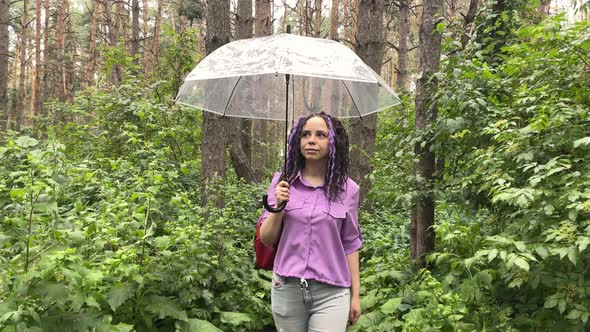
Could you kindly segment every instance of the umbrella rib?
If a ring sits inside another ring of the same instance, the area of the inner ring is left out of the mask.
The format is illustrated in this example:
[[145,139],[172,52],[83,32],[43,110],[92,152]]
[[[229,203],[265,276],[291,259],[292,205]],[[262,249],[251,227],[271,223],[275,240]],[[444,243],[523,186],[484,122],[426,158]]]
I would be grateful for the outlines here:
[[234,86],[232,89],[231,93],[229,97],[222,116],[225,116],[226,114],[226,112],[232,99],[237,86],[239,82],[243,76],[239,76],[239,77]]
[[354,98],[350,92],[350,91],[345,82],[343,81],[345,80],[340,80],[343,84],[346,90],[351,98],[351,100],[361,120],[362,120],[362,116],[359,109],[358,108],[354,99]]

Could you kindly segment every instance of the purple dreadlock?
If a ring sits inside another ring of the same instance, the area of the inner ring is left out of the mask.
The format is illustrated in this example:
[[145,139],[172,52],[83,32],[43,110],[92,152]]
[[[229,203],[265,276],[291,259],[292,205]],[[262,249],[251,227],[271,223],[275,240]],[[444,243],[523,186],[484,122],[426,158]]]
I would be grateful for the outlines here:
[[287,173],[283,169],[283,177],[289,182],[294,178],[305,165],[305,160],[300,150],[301,131],[309,118],[316,117],[321,117],[325,121],[329,131],[329,143],[328,164],[325,180],[324,193],[329,200],[334,201],[340,198],[340,195],[343,191],[348,177],[349,151],[349,145],[348,136],[341,122],[336,118],[322,112],[315,114],[311,114],[304,117],[300,117],[295,127],[293,128],[289,138],[289,142],[286,167]]

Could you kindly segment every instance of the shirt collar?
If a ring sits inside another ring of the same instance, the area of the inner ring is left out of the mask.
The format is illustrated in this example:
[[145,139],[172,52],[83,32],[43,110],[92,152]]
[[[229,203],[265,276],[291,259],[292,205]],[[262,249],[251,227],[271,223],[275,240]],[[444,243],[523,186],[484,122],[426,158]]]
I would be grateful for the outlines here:
[[307,187],[314,188],[323,188],[323,184],[319,186],[315,187],[308,182],[303,178],[301,174],[301,170],[299,170],[295,177],[294,177],[292,182],[294,182],[297,180],[299,180],[299,182]]

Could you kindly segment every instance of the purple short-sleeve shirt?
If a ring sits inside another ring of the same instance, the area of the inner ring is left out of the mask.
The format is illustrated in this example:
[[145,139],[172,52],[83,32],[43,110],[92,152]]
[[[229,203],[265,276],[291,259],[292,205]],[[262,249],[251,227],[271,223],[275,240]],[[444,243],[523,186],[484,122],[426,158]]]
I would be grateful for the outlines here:
[[[299,174],[292,182],[290,186],[290,198],[284,211],[283,222],[283,227],[274,263],[274,273],[286,277],[293,277],[309,279],[340,287],[351,287],[351,280],[346,255],[359,250],[362,244],[362,237],[358,222],[359,186],[352,180],[348,178],[340,201],[329,201],[325,195],[322,186],[316,187],[309,184]],[[269,204],[274,205],[276,201],[274,189],[280,178],[280,173],[276,173],[268,190],[268,198]],[[268,217],[269,212],[265,210],[261,223]]]

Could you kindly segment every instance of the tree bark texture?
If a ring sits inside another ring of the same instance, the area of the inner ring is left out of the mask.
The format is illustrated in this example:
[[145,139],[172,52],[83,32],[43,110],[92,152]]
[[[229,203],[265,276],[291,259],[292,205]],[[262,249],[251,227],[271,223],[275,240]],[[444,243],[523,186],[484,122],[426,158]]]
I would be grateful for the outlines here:
[[[250,133],[252,120],[239,118],[229,118],[229,135],[230,157],[235,171],[238,177],[249,182],[254,182],[256,179],[254,171],[251,164],[250,150],[245,150],[244,146],[250,146],[249,140],[252,139]],[[252,37],[253,27],[252,4],[252,0],[239,0],[237,4],[235,23],[235,35],[236,39],[244,39]],[[246,100],[245,103],[249,103],[254,102],[251,100]],[[247,144],[243,143],[247,140]]]
[[89,45],[88,56],[89,54],[88,62],[86,68],[86,73],[85,77],[86,85],[91,86],[94,79],[96,64],[96,58],[95,53],[97,34],[98,23],[99,5],[97,2],[93,2],[91,23],[91,27]]
[[[383,26],[384,0],[359,0],[357,16],[359,21],[364,23],[359,25],[357,34],[355,38],[357,42],[356,47],[356,52],[363,61],[377,73],[381,72],[384,45]],[[376,134],[377,120],[377,114],[372,114],[359,119],[352,119],[350,123],[350,136],[352,148],[350,155],[351,160],[350,177],[360,185],[360,198],[362,202],[370,188],[370,182],[366,177],[372,171],[371,161],[374,151],[374,146]]]
[[473,29],[473,23],[475,19],[477,12],[479,4],[479,0],[470,0],[468,11],[466,15],[464,15],[464,31],[461,37],[461,42],[464,47],[468,42]]
[[330,33],[329,38],[333,40],[338,41],[338,37],[339,17],[339,12],[340,0],[332,0],[332,5],[330,15]]
[[417,161],[415,168],[415,175],[418,180],[417,196],[415,202],[415,252],[412,253],[412,257],[416,257],[418,266],[425,267],[425,255],[434,250],[435,236],[433,227],[434,223],[434,184],[435,154],[431,151],[432,137],[424,132],[435,120],[437,116],[436,103],[432,98],[437,87],[437,82],[433,74],[439,71],[441,51],[441,35],[436,29],[439,19],[443,17],[443,0],[431,0],[424,3],[422,19],[419,32],[420,57],[419,71],[423,74],[418,80],[415,101],[416,110],[415,121],[416,132],[423,133],[423,139],[426,143],[423,147],[420,141],[415,146],[415,153]]
[[139,50],[139,17],[140,13],[139,0],[132,0],[131,8],[132,16],[132,29],[131,48],[130,53],[133,58],[138,54]]
[[151,53],[150,57],[152,60],[151,67],[151,71],[157,65],[157,61],[160,47],[159,36],[160,38],[160,27],[162,15],[162,0],[157,0],[157,8],[153,33],[151,49]]
[[28,31],[28,0],[23,0],[23,10],[21,16],[21,34],[19,50],[20,50],[19,61],[20,61],[19,78],[19,85],[18,98],[15,121],[15,130],[20,132],[21,128],[24,114],[25,92],[26,94],[25,85],[26,72],[27,52],[27,43],[28,39],[27,35]]
[[33,117],[37,116],[39,112],[41,104],[40,91],[40,86],[42,66],[41,61],[41,15],[42,11],[41,4],[41,0],[36,0],[35,3],[35,75],[32,82],[31,111]]
[[0,108],[1,112],[0,117],[0,129],[3,133],[7,130],[9,113],[8,96],[8,79],[9,51],[9,39],[8,26],[10,19],[10,14],[9,10],[10,4],[10,0],[0,0]]
[[[256,120],[252,120],[252,129],[251,134],[252,138],[251,159],[251,166],[253,169],[256,179],[262,179],[268,159],[269,140],[268,137],[268,120]],[[272,34],[271,15],[271,0],[255,0],[254,32],[256,37],[268,36]],[[252,102],[256,103],[262,99],[253,94]],[[263,107],[263,105],[259,105],[259,107]]]
[[[207,187],[207,182],[215,177],[220,177],[224,182],[226,173],[225,162],[225,152],[226,142],[224,132],[226,132],[226,127],[224,119],[220,116],[204,111],[203,117],[202,140],[201,193],[201,202],[203,206],[209,202],[214,203],[217,207],[222,207],[224,203],[222,195],[210,196],[211,192]],[[206,53],[210,54],[219,47],[229,42],[230,38],[230,0],[212,0],[208,2],[206,16]]]
[[322,15],[322,0],[315,0],[315,29],[314,34],[316,38],[320,37],[322,21],[323,20]]
[[397,53],[398,57],[397,66],[397,75],[396,84],[398,91],[408,91],[410,82],[410,74],[408,62],[408,39],[410,32],[409,13],[411,0],[400,0],[399,3],[399,28],[398,26],[399,41]]
[[149,13],[148,0],[143,0],[142,10],[143,22],[143,70],[144,76],[149,77],[150,52],[148,40],[149,30],[148,24],[149,18]]

